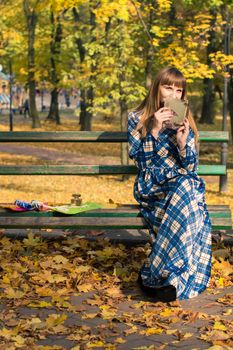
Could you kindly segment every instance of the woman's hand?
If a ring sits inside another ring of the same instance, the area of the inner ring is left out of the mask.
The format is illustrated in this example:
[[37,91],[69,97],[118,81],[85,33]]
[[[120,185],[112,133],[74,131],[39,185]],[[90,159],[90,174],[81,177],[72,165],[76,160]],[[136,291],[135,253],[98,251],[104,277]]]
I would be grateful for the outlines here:
[[187,140],[189,132],[189,122],[187,118],[184,121],[183,125],[177,129],[177,133],[176,135],[177,139],[177,143],[180,150],[184,149],[186,145]]
[[173,112],[168,108],[162,107],[164,108],[161,108],[157,111],[154,114],[153,126],[151,132],[154,137],[157,138],[159,131],[163,128],[163,124],[166,123],[171,123],[172,118],[173,116]]

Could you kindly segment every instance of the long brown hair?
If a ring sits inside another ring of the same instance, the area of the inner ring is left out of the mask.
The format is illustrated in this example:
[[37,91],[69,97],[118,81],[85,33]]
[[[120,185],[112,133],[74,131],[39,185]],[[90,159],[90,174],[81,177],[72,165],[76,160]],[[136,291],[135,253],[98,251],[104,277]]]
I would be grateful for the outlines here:
[[[183,88],[181,99],[186,99],[186,81],[183,75],[177,68],[173,67],[167,67],[159,71],[152,84],[145,99],[141,103],[134,111],[137,112],[141,115],[138,125],[137,129],[141,131],[142,138],[145,138],[147,133],[150,129],[152,125],[153,120],[153,116],[156,111],[162,107],[161,103],[160,94],[160,85],[174,85],[179,88]],[[193,131],[195,135],[195,141],[197,145],[198,139],[198,131],[195,122],[189,108],[188,115],[188,119],[190,126]]]

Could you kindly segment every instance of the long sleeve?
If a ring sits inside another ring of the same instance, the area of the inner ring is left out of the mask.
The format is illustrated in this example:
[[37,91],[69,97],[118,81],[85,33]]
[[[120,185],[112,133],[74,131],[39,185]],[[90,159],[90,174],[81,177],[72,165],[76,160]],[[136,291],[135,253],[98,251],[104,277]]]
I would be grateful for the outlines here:
[[178,149],[179,156],[183,167],[189,171],[191,172],[195,172],[197,171],[198,161],[198,157],[195,143],[195,139],[193,131],[190,128],[190,130],[185,148],[182,150],[181,151]]
[[128,123],[128,132],[129,154],[130,158],[134,160],[136,165],[139,169],[143,171],[144,175],[144,179],[147,183],[146,187],[150,188],[153,183],[161,184],[170,179],[182,174],[187,174],[187,170],[183,169],[175,160],[169,150],[169,145],[167,135],[162,133],[159,133],[157,141],[149,132],[145,139],[141,139],[141,133],[136,129],[138,121],[134,113],[130,113]]
[[129,115],[128,122],[128,139],[129,157],[135,161],[136,166],[140,169],[142,169],[146,167],[156,152],[156,143],[157,143],[154,137],[153,137],[149,132],[144,140],[143,138],[142,140],[140,131],[137,130],[137,125],[139,121],[139,120],[135,114],[131,112]]

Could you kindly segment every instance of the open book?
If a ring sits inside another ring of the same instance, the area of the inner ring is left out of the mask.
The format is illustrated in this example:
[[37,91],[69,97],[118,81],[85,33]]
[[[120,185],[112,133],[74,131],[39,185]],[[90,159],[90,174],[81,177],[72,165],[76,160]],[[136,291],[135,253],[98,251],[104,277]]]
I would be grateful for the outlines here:
[[174,116],[172,120],[172,125],[169,124],[169,127],[171,127],[175,129],[180,127],[183,123],[184,119],[188,116],[188,109],[189,109],[187,100],[182,100],[171,97],[167,97],[164,102],[164,107],[170,108],[174,113]]

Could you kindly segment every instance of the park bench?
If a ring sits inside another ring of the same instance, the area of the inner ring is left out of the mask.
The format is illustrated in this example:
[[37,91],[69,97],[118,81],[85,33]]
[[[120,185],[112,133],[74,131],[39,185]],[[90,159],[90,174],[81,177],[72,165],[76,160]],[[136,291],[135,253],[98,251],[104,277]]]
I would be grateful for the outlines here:
[[[126,205],[112,209],[101,209],[89,211],[70,216],[54,212],[39,212],[35,211],[21,212],[12,212],[6,209],[0,209],[0,228],[31,228],[92,229],[139,229],[146,228],[146,223],[139,213],[139,209],[137,205]],[[136,165],[128,164],[128,160],[124,160],[125,164],[113,165],[92,165],[88,164],[84,165],[50,165],[0,166],[0,175],[91,175],[132,175],[137,173]],[[0,132],[0,142],[21,142],[25,143],[30,142],[106,142],[111,143],[116,142],[127,147],[127,136],[126,132],[101,132],[68,131],[64,132]],[[227,153],[227,144],[229,140],[229,136],[227,132],[216,131],[201,131],[200,136],[200,142],[213,142],[222,145],[223,156],[221,158],[223,163],[217,164],[199,165],[198,171],[199,175],[210,176],[220,176],[224,180],[219,183],[225,184],[227,173],[226,163]],[[232,228],[231,212],[229,206],[216,203],[216,205],[209,205],[208,208],[212,223],[213,230],[226,230]]]

